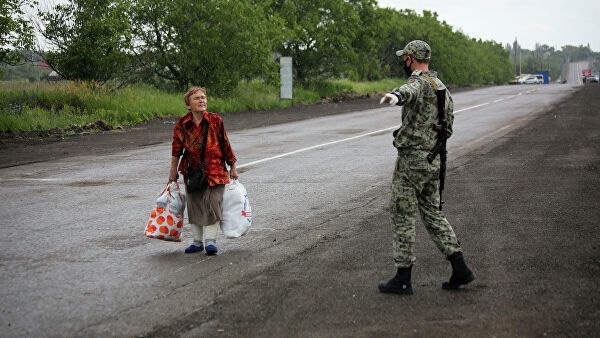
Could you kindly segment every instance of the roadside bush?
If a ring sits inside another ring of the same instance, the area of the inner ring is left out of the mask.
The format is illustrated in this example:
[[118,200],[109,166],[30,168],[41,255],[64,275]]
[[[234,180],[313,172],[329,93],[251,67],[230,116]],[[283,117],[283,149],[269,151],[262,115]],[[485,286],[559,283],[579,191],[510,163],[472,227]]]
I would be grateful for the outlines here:
[[[149,86],[139,85],[117,89],[92,83],[63,81],[57,83],[37,82],[32,84],[26,83],[0,83],[0,131],[40,131],[81,126],[102,121],[113,127],[135,125],[156,118],[168,118],[182,115],[187,111],[183,98],[184,92],[158,90]],[[325,98],[338,96],[344,93],[363,94],[381,92],[386,92],[401,84],[403,80],[386,79],[378,82],[356,82],[348,80],[325,81],[295,84],[293,100],[280,100],[280,87],[256,80],[241,82],[227,98],[221,98],[211,95],[211,89],[207,88],[209,111],[224,113],[251,110],[264,110],[287,107],[293,104],[312,104]]]

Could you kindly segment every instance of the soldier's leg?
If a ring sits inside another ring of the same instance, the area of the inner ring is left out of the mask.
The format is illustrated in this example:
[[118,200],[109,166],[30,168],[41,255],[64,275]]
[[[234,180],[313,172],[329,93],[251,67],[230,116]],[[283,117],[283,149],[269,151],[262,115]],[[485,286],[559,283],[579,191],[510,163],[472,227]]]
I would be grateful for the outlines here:
[[415,190],[409,182],[407,176],[408,168],[404,168],[400,157],[397,161],[392,183],[390,207],[391,223],[393,242],[393,255],[395,264],[397,269],[396,275],[390,280],[379,284],[379,290],[384,293],[392,293],[409,295],[413,293],[411,283],[411,275],[412,265],[416,259],[413,254],[413,250],[415,239],[415,217],[417,206],[417,201],[415,195]]
[[449,256],[456,252],[461,252],[462,250],[455,233],[453,229],[443,214],[438,208],[440,199],[438,190],[439,186],[439,182],[437,179],[437,172],[430,173],[430,179],[425,181],[425,184],[421,187],[421,191],[417,196],[420,214],[426,229],[434,242],[438,248],[445,256]]
[[415,188],[411,182],[410,178],[411,172],[407,165],[400,158],[397,162],[392,182],[390,207],[391,225],[393,244],[393,256],[396,267],[400,268],[412,266],[416,259],[413,252],[416,234],[415,229],[417,206],[417,201]]
[[452,274],[449,281],[442,284],[442,288],[450,290],[459,288],[462,285],[468,284],[476,278],[467,266],[464,260],[461,247],[452,228],[442,212],[438,210],[439,201],[438,182],[435,178],[425,185],[418,196],[420,213],[426,228],[432,239],[438,248],[444,253],[451,264],[452,270]]

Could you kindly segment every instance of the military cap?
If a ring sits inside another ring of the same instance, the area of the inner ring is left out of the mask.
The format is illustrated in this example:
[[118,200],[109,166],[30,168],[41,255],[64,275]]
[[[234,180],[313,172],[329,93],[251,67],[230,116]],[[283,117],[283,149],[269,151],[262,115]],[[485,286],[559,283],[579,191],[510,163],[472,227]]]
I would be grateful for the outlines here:
[[425,42],[420,40],[413,40],[406,45],[403,49],[396,52],[396,56],[401,56],[405,55],[414,57],[418,60],[429,60],[431,56],[431,49],[429,45]]

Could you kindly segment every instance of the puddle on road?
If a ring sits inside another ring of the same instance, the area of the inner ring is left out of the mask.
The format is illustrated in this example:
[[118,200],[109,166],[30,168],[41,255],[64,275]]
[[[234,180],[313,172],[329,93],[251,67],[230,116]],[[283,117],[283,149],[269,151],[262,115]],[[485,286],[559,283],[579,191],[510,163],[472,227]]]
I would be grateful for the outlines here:
[[125,250],[130,249],[147,244],[152,240],[142,235],[133,237],[134,236],[122,236],[116,235],[114,236],[107,237],[97,240],[97,241],[101,246],[108,250]]
[[368,136],[375,136],[388,135],[386,134],[392,135],[392,131],[386,130],[376,133],[371,134]]
[[81,181],[68,183],[67,186],[74,187],[82,187],[99,186],[106,185],[110,183],[110,182],[104,180],[100,180],[98,181]]
[[340,129],[335,131],[338,134],[358,134],[366,131],[363,129]]

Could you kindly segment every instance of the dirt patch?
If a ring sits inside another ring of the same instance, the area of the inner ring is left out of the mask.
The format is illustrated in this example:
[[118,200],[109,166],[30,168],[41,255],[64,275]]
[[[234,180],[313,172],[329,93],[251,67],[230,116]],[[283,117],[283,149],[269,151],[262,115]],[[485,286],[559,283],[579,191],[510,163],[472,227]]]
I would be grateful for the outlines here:
[[115,129],[122,129],[121,127],[115,128],[109,124],[101,120],[91,122],[84,126],[74,126],[67,128],[57,128],[49,130],[39,131],[6,131],[0,132],[0,140],[8,142],[13,139],[18,142],[25,144],[30,140],[43,139],[50,140],[54,138],[62,138],[75,135],[83,135],[91,133],[106,131],[111,131]]

